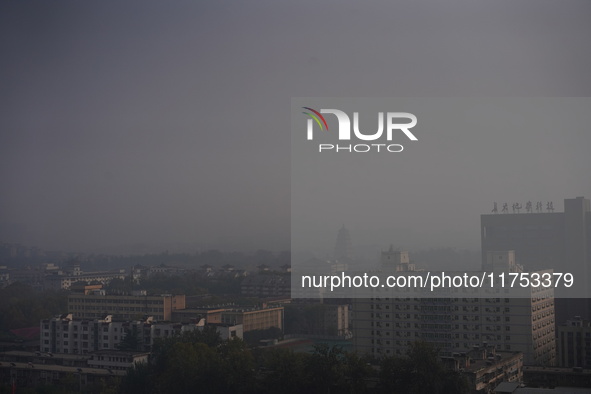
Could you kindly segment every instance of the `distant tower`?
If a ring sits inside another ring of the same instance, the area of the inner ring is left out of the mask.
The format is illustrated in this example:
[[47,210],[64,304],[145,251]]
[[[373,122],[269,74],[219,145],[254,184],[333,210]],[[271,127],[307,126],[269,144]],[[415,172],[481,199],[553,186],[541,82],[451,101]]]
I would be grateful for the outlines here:
[[353,258],[353,251],[350,233],[343,225],[338,232],[335,246],[334,255],[335,260],[345,260],[347,259],[352,260]]

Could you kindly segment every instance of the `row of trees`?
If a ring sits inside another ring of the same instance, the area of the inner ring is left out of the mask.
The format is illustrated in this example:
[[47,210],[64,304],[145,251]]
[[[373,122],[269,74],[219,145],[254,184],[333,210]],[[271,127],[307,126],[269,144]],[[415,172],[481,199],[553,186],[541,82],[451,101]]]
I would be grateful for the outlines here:
[[438,357],[436,349],[422,341],[412,344],[406,358],[384,358],[377,361],[325,345],[316,345],[313,353],[295,353],[287,349],[250,349],[242,340],[221,341],[213,328],[188,333],[156,343],[151,363],[139,366],[128,373],[121,383],[120,389],[121,393],[193,393],[199,391],[210,393],[322,393],[364,393],[368,392],[433,394],[444,393],[469,393],[468,386],[462,375],[446,369]]
[[127,292],[138,289],[147,290],[149,294],[161,294],[165,293],[184,294],[188,296],[199,295],[219,296],[222,302],[225,298],[230,297],[232,301],[245,297],[240,296],[242,278],[227,277],[219,278],[208,278],[194,272],[188,272],[182,275],[156,274],[146,278],[142,279],[139,285],[132,282],[130,278],[122,279],[113,279],[106,288],[114,292]]
[[33,289],[31,286],[18,282],[16,282],[0,290],[0,332],[5,332],[9,330],[18,328],[39,326],[40,320],[47,318],[53,315],[62,313],[67,310],[67,293],[63,291],[42,291]]
[[218,268],[226,264],[230,264],[237,267],[255,269],[257,265],[264,264],[274,267],[279,267],[285,264],[289,264],[291,256],[289,251],[274,252],[267,250],[257,250],[251,253],[239,252],[223,252],[215,249],[194,253],[172,253],[167,252],[138,255],[113,256],[115,255],[88,256],[82,260],[83,268],[87,270],[99,270],[121,268],[127,269],[132,266],[138,264],[149,266],[158,265],[163,263],[173,265],[178,265],[190,268],[198,269],[205,264]]
[[[369,393],[462,394],[470,392],[467,382],[461,374],[446,369],[438,357],[436,349],[424,342],[412,343],[406,358],[388,357],[376,360],[343,351],[341,347],[331,347],[322,344],[316,345],[312,353],[296,353],[286,348],[250,348],[244,341],[237,339],[222,341],[214,327],[207,327],[202,331],[194,331],[155,342],[150,363],[137,365],[121,379],[101,380],[83,388],[86,393],[164,394],[169,393],[256,393],[269,394],[273,393],[298,394],[303,392],[312,394],[341,393]],[[72,374],[67,376],[58,384],[18,389],[24,393],[69,394],[80,392],[78,378]],[[12,392],[10,386],[1,384],[0,393]]]

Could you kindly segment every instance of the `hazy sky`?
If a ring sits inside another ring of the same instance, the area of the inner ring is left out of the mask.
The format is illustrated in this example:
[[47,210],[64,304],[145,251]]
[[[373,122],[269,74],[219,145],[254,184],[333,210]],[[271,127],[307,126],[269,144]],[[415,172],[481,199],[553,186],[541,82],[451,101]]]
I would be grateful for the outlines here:
[[[364,97],[591,96],[591,56],[589,47],[591,4],[587,1],[356,1],[266,1],[87,2],[59,1],[2,2],[0,6],[0,180],[0,240],[63,250],[99,251],[122,245],[132,252],[132,245],[162,245],[181,244],[188,248],[218,247],[226,249],[288,249],[290,239],[290,97]],[[547,196],[562,210],[562,197],[591,196],[590,160],[576,141],[572,152],[562,149],[554,160],[573,162],[573,177],[549,180]],[[466,211],[473,223],[456,229],[449,246],[473,244],[474,232],[478,232],[478,214],[489,212],[491,201],[475,200]],[[507,191],[506,201],[540,191],[541,186],[524,183],[522,191]],[[425,222],[410,209],[401,216],[408,221]],[[441,195],[438,202],[443,205],[457,196]],[[425,247],[438,240],[425,238]],[[334,239],[340,222],[328,238]]]
[[[588,196],[591,186],[589,182],[591,135],[591,98],[532,97],[528,98],[511,97],[495,98],[478,97],[462,98],[434,98],[347,99],[337,98],[306,98],[294,100],[292,122],[292,176],[291,191],[292,213],[292,251],[321,250],[335,244],[335,229],[344,223],[350,230],[354,245],[376,245],[382,249],[391,243],[396,247],[413,250],[429,247],[454,247],[470,248],[480,243],[480,213],[490,213],[496,201],[499,213],[506,202],[511,214],[513,203],[520,203],[525,215],[527,202],[531,201],[533,207],[540,201],[545,213],[547,202],[552,202],[556,211],[563,211],[563,197]],[[417,117],[417,124],[411,129],[418,141],[410,141],[401,131],[393,132],[391,142],[384,136],[375,141],[339,140],[337,136],[339,126],[334,115],[326,114],[329,132],[316,127],[312,142],[306,138],[306,122],[310,118],[302,113],[302,106],[316,108],[336,108],[350,114],[358,112],[360,129],[365,134],[373,134],[378,128],[377,112],[382,111],[409,111]],[[390,153],[382,146],[382,152],[350,153],[343,149],[354,143],[362,151],[372,143],[403,144],[403,152]],[[341,147],[339,154],[333,149],[319,152],[318,144],[337,145]]]

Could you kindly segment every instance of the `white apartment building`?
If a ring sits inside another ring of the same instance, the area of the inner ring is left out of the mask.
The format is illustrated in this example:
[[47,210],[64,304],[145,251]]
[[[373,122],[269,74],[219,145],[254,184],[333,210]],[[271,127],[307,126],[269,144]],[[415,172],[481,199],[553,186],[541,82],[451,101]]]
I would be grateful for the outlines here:
[[[159,338],[166,338],[186,332],[205,328],[205,320],[194,323],[186,323],[154,322],[150,318],[145,321],[113,321],[112,316],[108,315],[101,319],[74,319],[72,313],[41,321],[40,351],[47,353],[72,354],[84,354],[99,351],[116,350],[128,333],[136,331],[141,350],[149,351],[155,340]],[[222,340],[229,339],[236,337],[243,338],[242,325],[215,324],[216,329]]]
[[127,331],[132,330],[135,326],[140,334],[144,332],[144,322],[140,321],[122,322],[118,322],[112,321],[112,316],[108,315],[101,319],[74,319],[72,314],[67,314],[41,321],[40,344],[40,351],[49,353],[82,354],[100,350],[109,350],[116,349],[125,336]]
[[127,370],[133,367],[137,364],[143,363],[148,364],[149,353],[145,352],[128,352],[104,350],[102,351],[98,351],[88,356],[87,363],[90,368],[96,368],[112,370],[112,371],[119,370]]

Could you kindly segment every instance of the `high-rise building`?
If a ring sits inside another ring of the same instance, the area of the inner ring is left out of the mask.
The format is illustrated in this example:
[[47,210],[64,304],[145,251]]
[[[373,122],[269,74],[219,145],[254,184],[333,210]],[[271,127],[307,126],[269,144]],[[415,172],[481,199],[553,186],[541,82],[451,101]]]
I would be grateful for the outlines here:
[[587,369],[591,367],[591,323],[577,316],[573,319],[569,320],[565,323],[557,326],[557,340],[558,366],[563,367],[578,367]]
[[515,250],[518,263],[524,265],[528,271],[560,267],[566,269],[577,270],[577,273],[588,273],[591,263],[589,251],[591,247],[591,214],[590,201],[582,197],[564,200],[564,212],[554,212],[553,208],[545,212],[541,210],[534,212],[530,209],[524,213],[497,213],[481,215],[481,246],[483,262],[488,251],[497,250]]
[[405,354],[411,342],[422,340],[433,344],[440,349],[442,355],[466,352],[483,343],[493,344],[498,350],[523,352],[525,364],[531,365],[554,365],[556,357],[554,322],[554,303],[552,298],[535,297],[531,299],[492,298],[486,299],[473,298],[423,299],[419,298],[395,299],[374,297],[376,298],[354,300],[354,346],[357,351],[375,356],[400,356]]
[[[544,213],[544,205],[537,201],[535,210],[532,203],[528,202],[524,211],[517,209],[515,213],[510,213],[506,207],[499,213],[495,206],[492,214],[481,215],[481,243],[483,262],[488,251],[501,250],[515,250],[517,263],[523,265],[526,271],[532,271],[544,269],[552,269],[556,272],[571,273],[578,283],[591,283],[591,214],[590,201],[582,197],[564,200],[564,212],[555,212],[552,203],[546,203]],[[591,317],[590,304],[587,299],[591,297],[591,289],[587,285],[577,288],[586,293],[579,299],[564,299],[563,290],[559,286],[556,290],[557,304],[557,322],[561,324],[571,317],[577,315],[587,319]],[[513,207],[520,207],[518,203]]]
[[[502,298],[503,293],[493,294],[488,298],[474,298],[460,292],[449,298],[393,298],[390,292],[377,289],[373,298],[357,298],[353,300],[354,322],[354,346],[357,351],[378,357],[404,355],[412,342],[421,340],[434,344],[444,357],[466,352],[484,343],[494,346],[500,351],[516,351],[524,353],[524,363],[530,365],[554,365],[556,359],[554,301],[552,288],[531,288],[530,298]],[[382,253],[382,266],[399,271],[415,267],[408,266],[408,253],[391,251]],[[486,261],[498,271],[500,262],[506,265],[505,270],[519,270],[512,251],[502,252],[489,252]]]

